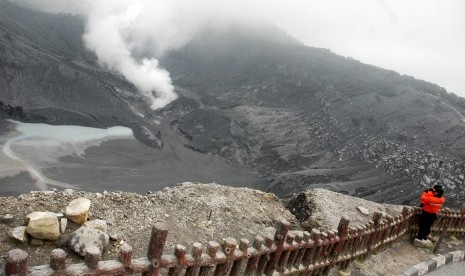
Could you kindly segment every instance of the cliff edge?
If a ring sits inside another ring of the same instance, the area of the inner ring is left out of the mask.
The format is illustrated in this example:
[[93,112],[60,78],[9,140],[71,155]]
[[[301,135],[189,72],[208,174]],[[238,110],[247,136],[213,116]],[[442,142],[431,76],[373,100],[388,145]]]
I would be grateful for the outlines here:
[[[70,235],[81,226],[69,221],[64,232],[56,242],[44,242],[40,245],[31,245],[31,240],[22,243],[11,238],[6,234],[14,227],[25,225],[26,215],[36,211],[60,213],[64,214],[69,202],[78,198],[85,198],[91,201],[89,220],[99,219],[106,221],[112,239],[103,256],[104,260],[117,259],[120,246],[126,243],[134,248],[133,256],[140,257],[145,255],[150,237],[151,227],[155,222],[164,222],[169,226],[168,239],[164,250],[172,254],[175,244],[182,244],[190,248],[194,242],[218,241],[225,237],[245,238],[251,241],[258,235],[262,236],[273,235],[280,220],[290,221],[292,230],[309,230],[314,227],[323,230],[335,229],[342,215],[351,220],[351,225],[363,224],[371,219],[373,212],[383,212],[395,216],[404,206],[380,204],[322,189],[312,189],[296,196],[287,203],[283,203],[273,194],[246,188],[235,188],[213,184],[199,184],[190,182],[145,195],[123,192],[114,192],[92,193],[68,190],[32,192],[15,197],[0,197],[0,251],[3,256],[11,249],[19,248],[29,253],[29,265],[33,266],[47,263],[52,249],[59,247],[67,251],[69,263],[82,262],[82,258],[67,248]],[[379,254],[371,256],[365,263],[353,263],[352,269],[361,273],[356,275],[381,275],[373,267],[379,267],[381,271],[390,271],[396,274],[419,262],[426,260],[431,256],[429,252],[412,247],[406,236],[390,248]],[[464,246],[460,241],[455,244],[447,242],[443,250]]]

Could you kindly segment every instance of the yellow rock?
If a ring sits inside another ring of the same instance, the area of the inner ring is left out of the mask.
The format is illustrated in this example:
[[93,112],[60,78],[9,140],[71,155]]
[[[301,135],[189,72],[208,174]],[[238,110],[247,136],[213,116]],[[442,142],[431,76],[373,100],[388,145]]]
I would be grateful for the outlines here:
[[89,216],[90,200],[83,198],[79,198],[70,202],[68,206],[66,208],[66,217],[70,220],[78,224],[82,224],[87,221],[87,220]]
[[60,228],[59,224],[58,219],[55,213],[51,212],[34,212],[26,216],[28,223],[26,230],[27,233],[34,238],[42,240],[57,240],[60,236]]

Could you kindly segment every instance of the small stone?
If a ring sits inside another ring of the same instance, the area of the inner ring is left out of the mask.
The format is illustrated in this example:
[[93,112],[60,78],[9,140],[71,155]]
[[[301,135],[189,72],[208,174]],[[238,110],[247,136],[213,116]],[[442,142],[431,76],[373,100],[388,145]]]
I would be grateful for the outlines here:
[[119,237],[118,233],[113,232],[113,233],[110,234],[110,239],[114,241],[116,241],[120,238]]
[[171,216],[169,214],[165,214],[165,218],[166,216],[167,218]]
[[96,193],[96,197],[99,198],[103,197],[104,196],[100,193]]
[[31,239],[31,245],[36,246],[42,246],[44,243],[44,241],[39,239]]
[[11,220],[15,217],[14,216],[10,214],[5,214],[7,215],[4,215],[3,219],[6,220]]
[[350,276],[351,274],[350,270],[339,270],[338,273],[339,276]]
[[65,189],[64,191],[63,189],[63,194],[67,195],[71,195],[76,191],[72,189]]
[[65,218],[61,218],[60,223],[60,231],[63,235],[65,233],[67,225],[67,219]]
[[0,220],[0,222],[7,224],[11,223],[13,221],[14,217],[14,216],[10,214],[7,214],[3,216]]
[[56,213],[57,218],[60,219],[64,217],[64,214],[60,212],[58,213]]
[[126,241],[122,240],[120,241],[120,245],[122,245],[126,243],[124,242]]
[[104,189],[103,195],[106,196],[108,195],[108,192],[105,190]]
[[10,231],[8,231],[8,236],[21,242],[25,242],[27,240],[26,233],[26,226],[21,226],[10,229]]
[[359,212],[363,214],[364,215],[368,216],[370,214],[369,210],[364,207],[360,206],[357,207],[357,208]]

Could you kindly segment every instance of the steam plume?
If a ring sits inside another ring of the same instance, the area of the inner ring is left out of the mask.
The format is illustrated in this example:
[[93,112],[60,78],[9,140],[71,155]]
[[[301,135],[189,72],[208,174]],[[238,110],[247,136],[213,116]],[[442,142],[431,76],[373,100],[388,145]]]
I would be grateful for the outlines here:
[[210,22],[214,22],[213,26],[218,26],[230,19],[241,17],[245,12],[238,3],[221,0],[200,0],[194,1],[172,0],[51,0],[10,0],[42,11],[53,12],[79,13],[86,15],[87,23],[84,38],[85,45],[97,55],[100,64],[118,72],[135,85],[141,93],[149,99],[152,109],[162,108],[177,97],[168,71],[160,67],[158,58],[167,51],[181,47]]
[[128,41],[123,37],[124,31],[131,27],[141,15],[141,9],[137,5],[127,6],[95,5],[89,14],[88,25],[84,38],[87,47],[95,52],[98,58],[100,63],[123,74],[128,80],[135,84],[142,94],[150,99],[152,109],[161,108],[176,98],[176,95],[168,72],[159,67],[159,62],[154,58],[143,58],[139,61],[135,60],[131,53],[131,49]]

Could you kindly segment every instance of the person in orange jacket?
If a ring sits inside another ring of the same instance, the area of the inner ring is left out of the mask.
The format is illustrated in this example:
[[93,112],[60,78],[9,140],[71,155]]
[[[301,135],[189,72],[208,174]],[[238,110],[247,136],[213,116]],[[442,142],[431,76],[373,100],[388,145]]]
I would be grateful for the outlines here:
[[420,207],[422,207],[422,212],[419,218],[419,230],[416,239],[423,243],[428,242],[428,237],[431,231],[431,227],[436,219],[437,217],[437,213],[442,207],[446,199],[443,196],[444,192],[444,188],[440,184],[436,184],[432,189],[429,189],[423,192],[421,196],[421,202]]

